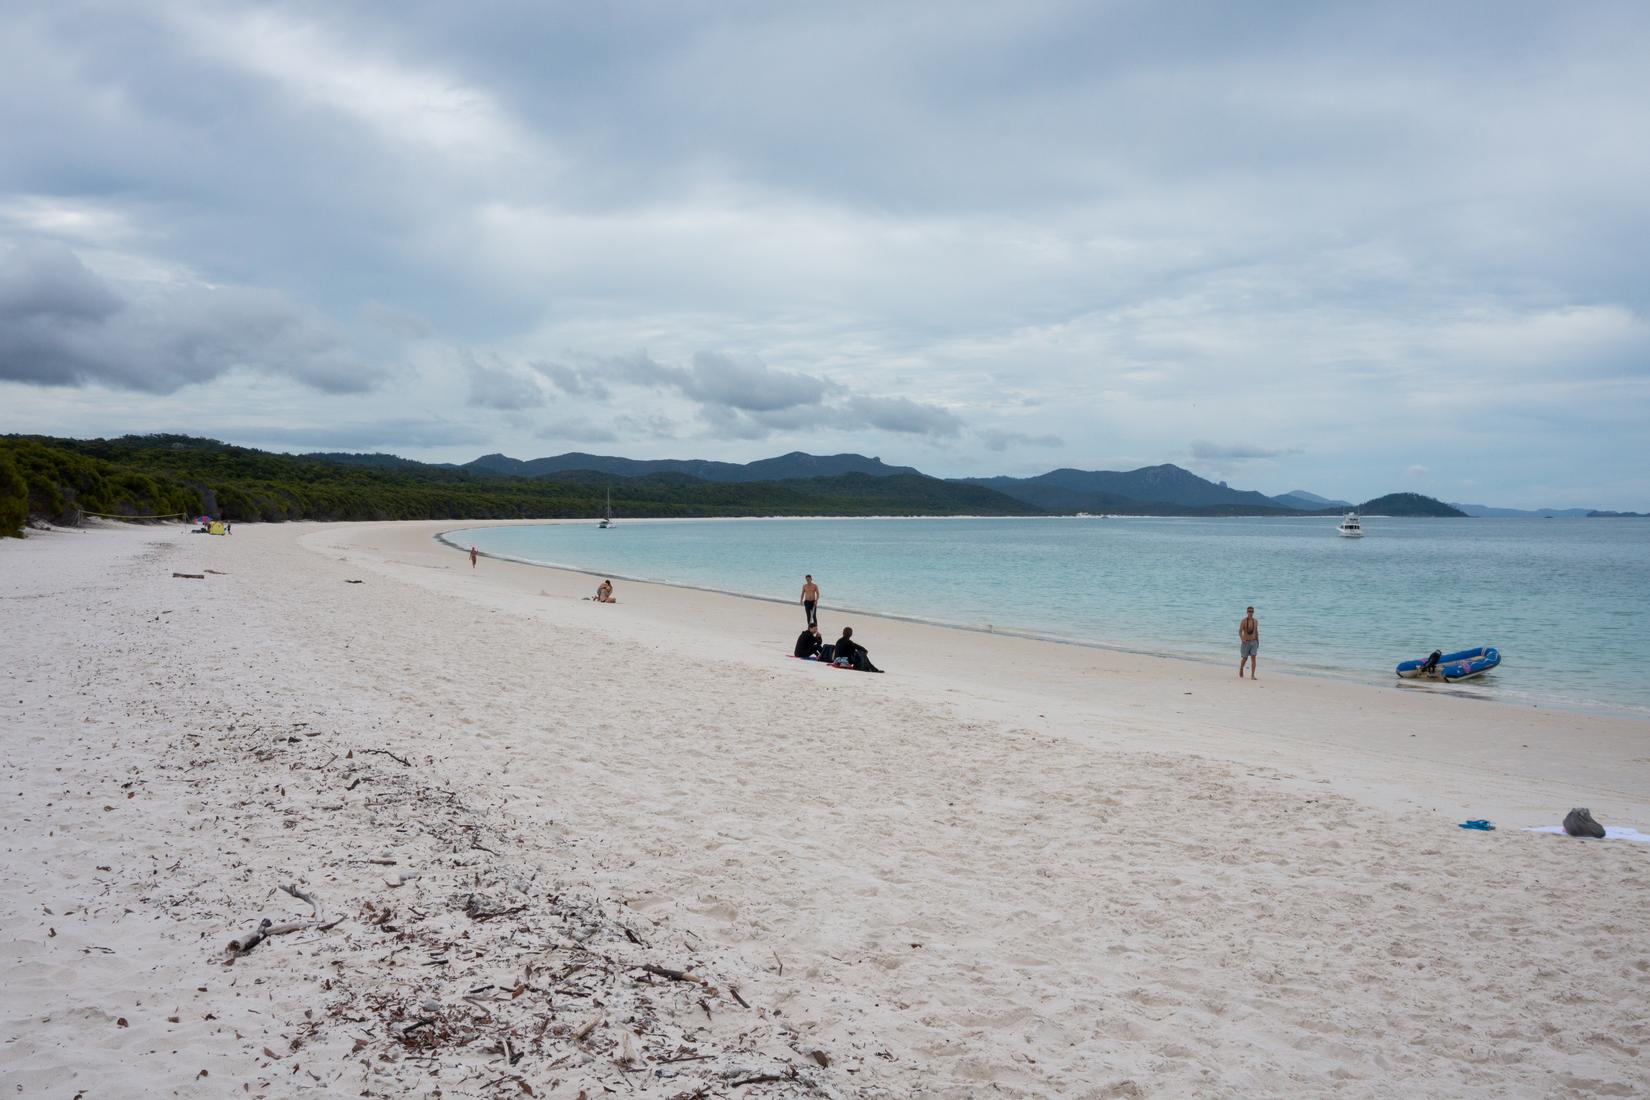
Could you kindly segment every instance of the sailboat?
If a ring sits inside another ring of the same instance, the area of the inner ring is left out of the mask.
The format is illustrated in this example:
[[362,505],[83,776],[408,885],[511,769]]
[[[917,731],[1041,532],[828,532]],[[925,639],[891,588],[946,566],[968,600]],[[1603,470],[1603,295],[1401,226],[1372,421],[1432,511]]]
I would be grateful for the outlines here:
[[610,488],[607,492],[604,516],[598,525],[599,528],[604,529],[609,528],[612,524],[611,493]]

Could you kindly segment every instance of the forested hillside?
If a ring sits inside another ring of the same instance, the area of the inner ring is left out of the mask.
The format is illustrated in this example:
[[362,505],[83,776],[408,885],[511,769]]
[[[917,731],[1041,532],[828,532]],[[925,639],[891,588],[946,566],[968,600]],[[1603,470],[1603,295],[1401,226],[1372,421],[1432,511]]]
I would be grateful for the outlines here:
[[76,523],[85,512],[137,517],[176,513],[209,514],[233,521],[537,518],[595,516],[611,490],[615,513],[632,517],[803,515],[1035,514],[1037,509],[990,490],[916,475],[874,476],[859,474],[785,481],[714,483],[674,474],[632,478],[575,471],[539,478],[482,474],[463,469],[417,464],[362,464],[272,453],[184,436],[129,436],[107,441],[10,436],[0,438],[0,524],[16,534],[18,511],[54,523]]

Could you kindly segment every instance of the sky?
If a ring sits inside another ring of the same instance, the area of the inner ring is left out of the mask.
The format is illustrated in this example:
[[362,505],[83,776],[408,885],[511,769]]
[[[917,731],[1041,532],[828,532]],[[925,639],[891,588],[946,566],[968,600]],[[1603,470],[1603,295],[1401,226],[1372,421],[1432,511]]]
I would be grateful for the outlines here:
[[174,430],[277,450],[385,451],[435,462],[568,452],[746,461],[794,450],[866,453],[945,477],[1176,464],[1238,487],[1360,500],[1397,490],[1480,504],[1650,509],[1650,4],[1499,3],[697,2],[91,3],[0,3],[0,431],[85,437]]

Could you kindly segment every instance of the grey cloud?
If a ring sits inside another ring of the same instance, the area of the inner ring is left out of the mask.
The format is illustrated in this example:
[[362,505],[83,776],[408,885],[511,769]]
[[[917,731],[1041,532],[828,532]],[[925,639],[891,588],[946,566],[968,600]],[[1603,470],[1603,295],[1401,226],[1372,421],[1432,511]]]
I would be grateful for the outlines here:
[[686,395],[709,405],[717,405],[753,412],[767,412],[819,404],[826,394],[827,384],[821,379],[807,375],[775,370],[753,359],[737,359],[720,353],[701,351],[694,355],[690,372],[685,372],[681,386]]
[[609,390],[594,373],[561,363],[540,360],[531,362],[528,366],[537,371],[563,392],[571,396],[580,396],[603,400],[609,396]]
[[94,385],[164,394],[238,370],[289,377],[326,393],[347,393],[367,390],[379,380],[383,371],[363,365],[327,320],[272,291],[254,288],[169,285],[141,287],[124,297],[62,245],[27,242],[0,253],[0,379],[44,386]]
[[586,443],[605,442],[618,442],[619,436],[612,430],[593,423],[568,420],[543,424],[534,430],[533,434],[536,439],[543,440]]
[[1191,447],[1192,458],[1208,461],[1239,461],[1257,459],[1270,459],[1298,453],[1297,448],[1269,448],[1240,443],[1232,444],[1219,444],[1196,440]]
[[830,388],[824,380],[810,375],[776,370],[753,358],[738,358],[718,352],[702,351],[695,353],[688,368],[663,365],[644,352],[606,358],[594,366],[579,369],[553,364],[534,364],[569,394],[594,394],[605,382],[674,390],[691,399],[709,406],[759,413],[819,404]]
[[1059,436],[1052,434],[1037,435],[1012,431],[984,430],[977,434],[988,450],[999,452],[1015,446],[1028,446],[1054,448],[1064,446],[1064,440]]
[[617,417],[614,422],[615,429],[625,439],[676,439],[681,437],[681,427],[667,417],[656,415],[626,415]]
[[503,410],[541,407],[546,403],[544,392],[532,378],[496,359],[483,359],[467,353],[462,357],[469,374],[470,385],[468,403],[473,406]]
[[764,439],[773,434],[776,429],[762,420],[737,410],[720,405],[707,404],[700,407],[699,414],[714,437],[725,439],[754,440]]
[[592,372],[614,383],[644,386],[685,388],[691,376],[686,370],[666,366],[659,363],[645,352],[635,352],[627,355],[612,356],[603,360]]
[[956,415],[945,409],[905,398],[853,397],[845,402],[837,415],[838,425],[847,428],[869,427],[892,432],[941,436],[956,436],[964,425]]
[[362,306],[361,311],[363,318],[395,337],[406,340],[422,340],[430,338],[434,331],[426,320],[413,312],[376,301],[369,301]]
[[214,433],[239,443],[300,447],[315,450],[355,450],[375,448],[437,447],[481,444],[489,441],[489,434],[469,424],[436,418],[391,418],[385,420],[310,427],[293,427],[281,425],[225,426]]
[[42,321],[91,323],[101,321],[120,311],[125,304],[65,246],[25,240],[0,253],[0,325],[18,325]]
[[774,369],[755,359],[702,350],[694,355],[688,368],[662,364],[644,352],[611,357],[581,368],[545,362],[533,363],[534,369],[552,380],[565,393],[589,396],[607,396],[606,385],[627,385],[671,390],[697,403],[700,418],[715,436],[747,440],[763,439],[775,433],[824,428],[851,432],[868,428],[899,433],[955,437],[962,430],[962,421],[946,409],[905,398],[852,395],[834,383],[812,375]]

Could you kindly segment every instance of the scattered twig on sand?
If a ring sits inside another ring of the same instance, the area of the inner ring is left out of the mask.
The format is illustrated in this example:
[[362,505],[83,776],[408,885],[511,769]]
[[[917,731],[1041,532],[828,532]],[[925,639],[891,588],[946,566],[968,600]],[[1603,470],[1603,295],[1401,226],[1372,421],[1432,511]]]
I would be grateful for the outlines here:
[[687,971],[650,964],[645,964],[640,967],[645,972],[674,981],[689,982],[702,985],[706,984],[703,979]]
[[572,1033],[571,1038],[574,1042],[583,1042],[605,1019],[604,1014],[598,1012],[583,1023]]
[[475,897],[472,893],[467,900],[464,912],[473,920],[482,921],[507,916],[513,916],[524,912],[528,907],[524,904],[493,910],[482,909],[477,903]]
[[728,992],[738,1004],[749,1010],[750,1006],[741,995],[737,987],[732,985],[728,985]]
[[412,766],[408,759],[387,750],[370,748],[361,750],[365,754],[373,754],[386,756],[396,761],[404,766]]
[[205,574],[195,574],[179,572],[172,572],[172,578],[193,579],[205,579]]
[[791,1079],[792,1074],[763,1073],[742,1078],[729,1083],[730,1087],[737,1088],[755,1084],[780,1082]]

